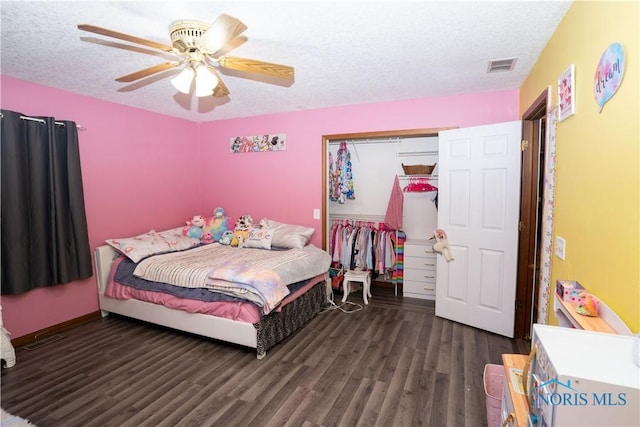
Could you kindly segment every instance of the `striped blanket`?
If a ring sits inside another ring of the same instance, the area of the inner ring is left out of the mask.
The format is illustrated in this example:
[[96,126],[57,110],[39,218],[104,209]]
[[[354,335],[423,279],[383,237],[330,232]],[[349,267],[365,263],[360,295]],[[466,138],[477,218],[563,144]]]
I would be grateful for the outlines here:
[[205,288],[249,300],[262,307],[265,314],[271,311],[289,292],[286,286],[289,282],[289,277],[282,277],[279,271],[286,275],[287,271],[294,271],[297,264],[310,255],[303,249],[293,249],[285,251],[273,251],[258,249],[229,247],[215,243],[184,251],[152,256],[141,261],[135,269],[133,275],[147,280],[166,283],[189,288]]

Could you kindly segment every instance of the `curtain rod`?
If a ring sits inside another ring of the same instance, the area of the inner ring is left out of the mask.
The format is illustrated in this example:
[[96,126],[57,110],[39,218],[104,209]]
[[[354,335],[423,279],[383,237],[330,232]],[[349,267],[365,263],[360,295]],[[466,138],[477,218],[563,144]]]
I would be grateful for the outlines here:
[[[37,118],[20,115],[20,119],[25,120],[33,121],[43,123],[45,123],[45,120]],[[76,124],[76,128],[81,131],[88,130],[84,126]],[[57,125],[61,126],[65,126],[65,124],[61,122],[55,121],[54,123]],[[0,118],[4,117],[2,113],[0,113]]]
[[[34,121],[38,122],[45,123],[45,120],[21,115],[20,118],[24,120]],[[84,126],[76,124],[76,128],[82,131],[87,129]],[[61,122],[55,121],[54,123],[57,125],[65,127],[65,124]]]

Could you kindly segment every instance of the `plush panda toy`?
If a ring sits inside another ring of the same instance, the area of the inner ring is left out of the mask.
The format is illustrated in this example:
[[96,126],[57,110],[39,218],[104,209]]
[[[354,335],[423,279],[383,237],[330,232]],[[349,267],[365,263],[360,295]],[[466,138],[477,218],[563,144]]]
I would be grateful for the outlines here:
[[233,234],[233,238],[231,242],[231,246],[244,247],[244,241],[248,238],[249,230],[253,224],[253,218],[249,215],[243,215],[236,220]]

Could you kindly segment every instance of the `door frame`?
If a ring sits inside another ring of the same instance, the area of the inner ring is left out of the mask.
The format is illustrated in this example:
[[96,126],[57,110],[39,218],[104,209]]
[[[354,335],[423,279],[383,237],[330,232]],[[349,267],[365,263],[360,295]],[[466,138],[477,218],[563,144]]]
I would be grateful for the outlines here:
[[514,338],[519,339],[530,339],[532,325],[536,320],[534,316],[538,286],[536,270],[540,267],[540,240],[542,195],[541,184],[544,180],[544,173],[545,169],[544,156],[540,155],[544,148],[546,136],[544,122],[547,115],[549,95],[549,91],[547,87],[533,102],[522,116],[522,136],[523,142],[521,180],[521,195],[517,276],[515,311]]

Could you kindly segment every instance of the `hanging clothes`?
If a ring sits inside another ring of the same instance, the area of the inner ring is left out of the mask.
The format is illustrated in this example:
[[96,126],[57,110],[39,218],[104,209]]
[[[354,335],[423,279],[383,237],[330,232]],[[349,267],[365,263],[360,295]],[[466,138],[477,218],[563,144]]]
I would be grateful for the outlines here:
[[340,200],[340,194],[341,196],[340,188],[340,184],[339,173],[335,173],[334,164],[333,154],[329,151],[329,175],[328,179],[329,197],[330,201],[334,201],[336,202]]
[[334,195],[335,201],[342,204],[348,199],[355,199],[351,158],[346,142],[342,142],[336,156],[336,162],[332,180],[331,191]]
[[345,220],[335,220],[332,225],[330,231],[330,254],[334,263],[338,263],[348,270],[360,269],[372,271],[382,274],[395,268],[397,262],[394,241],[396,231],[387,229],[383,223],[362,223],[357,221],[355,225]]
[[397,230],[402,229],[404,195],[399,182],[399,178],[396,174],[392,189],[384,221],[387,226],[392,229]]

